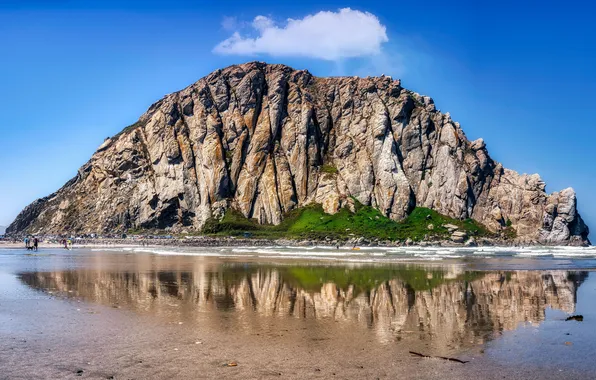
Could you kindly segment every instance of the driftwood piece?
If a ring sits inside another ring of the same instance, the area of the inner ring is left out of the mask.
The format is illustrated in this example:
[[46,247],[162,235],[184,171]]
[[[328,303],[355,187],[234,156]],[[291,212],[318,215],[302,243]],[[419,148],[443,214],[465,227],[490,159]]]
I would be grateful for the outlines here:
[[409,351],[410,354],[420,357],[429,358],[436,358],[459,363],[464,364],[468,362],[469,361],[465,361],[455,358],[446,357],[440,356],[436,356],[424,355],[424,354],[412,351]]

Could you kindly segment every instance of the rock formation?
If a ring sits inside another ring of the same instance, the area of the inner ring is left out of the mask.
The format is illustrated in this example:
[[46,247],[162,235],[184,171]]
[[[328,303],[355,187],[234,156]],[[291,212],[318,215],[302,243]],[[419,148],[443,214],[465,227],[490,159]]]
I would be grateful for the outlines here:
[[57,192],[26,207],[9,228],[9,233],[81,233],[119,231],[134,228],[200,229],[208,218],[220,216],[230,207],[262,223],[281,223],[284,213],[312,202],[321,203],[327,213],[335,213],[353,197],[363,204],[372,205],[394,220],[401,220],[416,206],[427,207],[454,218],[473,218],[494,231],[512,227],[521,240],[548,243],[587,243],[588,229],[576,209],[576,194],[571,188],[549,195],[545,191],[545,185],[538,175],[521,175],[492,160],[482,139],[469,142],[459,124],[436,109],[432,99],[404,89],[399,81],[385,76],[369,78],[350,77],[318,78],[303,70],[299,71],[286,66],[252,62],[216,71],[183,90],[166,96],[152,106],[137,122],[103,143],[73,179]]

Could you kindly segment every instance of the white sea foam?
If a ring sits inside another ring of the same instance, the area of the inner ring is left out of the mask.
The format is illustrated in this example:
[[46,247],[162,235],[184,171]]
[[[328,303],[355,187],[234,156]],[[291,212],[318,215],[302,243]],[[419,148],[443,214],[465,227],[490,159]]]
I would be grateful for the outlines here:
[[447,259],[459,259],[467,257],[487,258],[494,257],[504,257],[538,259],[546,258],[587,259],[591,258],[596,259],[596,247],[452,247],[420,247],[416,246],[400,247],[361,247],[354,249],[347,247],[313,246],[303,247],[281,246],[268,246],[210,247],[142,247],[107,248],[94,248],[93,251],[107,251],[128,253],[137,252],[144,252],[159,255],[183,255],[213,257],[249,257],[301,259],[333,260],[367,262],[374,261],[435,261]]

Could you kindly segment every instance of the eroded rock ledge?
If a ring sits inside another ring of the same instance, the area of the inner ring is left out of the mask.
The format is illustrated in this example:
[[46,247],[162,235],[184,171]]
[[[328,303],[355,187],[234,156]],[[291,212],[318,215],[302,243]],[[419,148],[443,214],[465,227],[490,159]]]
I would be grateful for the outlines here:
[[144,228],[199,229],[212,216],[218,217],[231,207],[262,223],[281,223],[284,213],[312,202],[321,203],[327,213],[334,213],[353,197],[363,204],[373,206],[394,220],[401,220],[416,206],[427,207],[454,218],[474,218],[494,232],[512,226],[520,239],[554,244],[587,243],[588,229],[576,209],[576,194],[571,188],[547,195],[544,183],[538,175],[521,175],[492,160],[482,139],[469,142],[458,123],[436,109],[432,99],[404,89],[399,81],[386,76],[369,78],[348,77],[318,78],[305,71],[279,65],[252,62],[216,71],[183,90],[169,95],[151,106],[139,121],[103,143],[73,179],[57,192],[28,206],[7,229],[8,233],[88,233]]

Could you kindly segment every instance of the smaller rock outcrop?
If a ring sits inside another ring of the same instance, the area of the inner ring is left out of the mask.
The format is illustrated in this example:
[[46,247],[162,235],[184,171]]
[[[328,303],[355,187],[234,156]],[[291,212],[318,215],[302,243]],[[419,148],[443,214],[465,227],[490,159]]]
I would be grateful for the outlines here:
[[453,242],[460,243],[464,243],[467,237],[467,236],[466,232],[460,231],[454,231],[451,235],[451,239]]
[[543,226],[538,239],[547,243],[554,243],[569,240],[573,243],[582,244],[581,236],[585,235],[587,238],[588,228],[580,217],[579,219],[576,207],[576,195],[574,189],[568,188],[560,192],[556,192],[550,195],[547,199],[543,217]]

